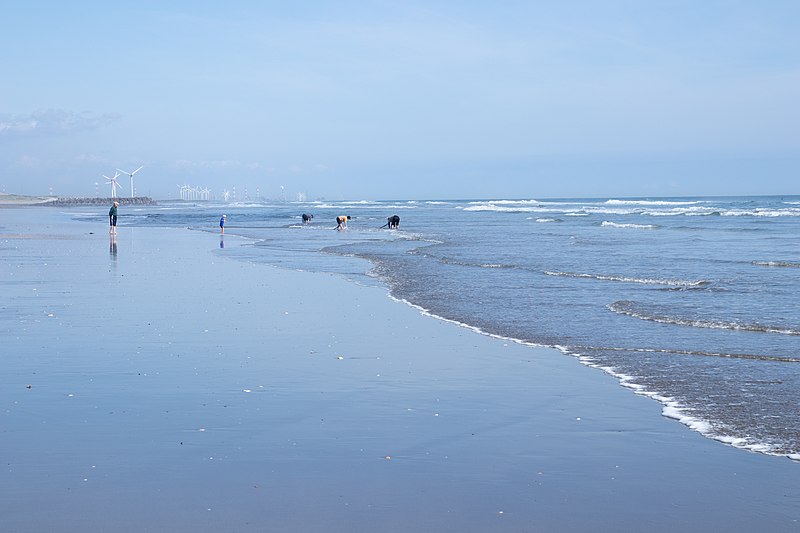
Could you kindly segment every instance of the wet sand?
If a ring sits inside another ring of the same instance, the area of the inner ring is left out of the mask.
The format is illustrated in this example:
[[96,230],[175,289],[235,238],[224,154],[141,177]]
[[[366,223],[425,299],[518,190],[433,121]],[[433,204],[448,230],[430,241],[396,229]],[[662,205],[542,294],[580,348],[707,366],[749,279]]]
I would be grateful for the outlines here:
[[221,249],[219,235],[178,229],[120,227],[114,243],[106,226],[73,221],[56,209],[22,208],[0,212],[0,331],[3,341],[0,380],[0,530],[17,532],[260,531],[797,531],[800,527],[800,463],[743,451],[709,440],[661,414],[661,406],[620,386],[615,379],[556,351],[510,343],[427,317],[388,296],[381,288],[358,286],[335,276],[282,270],[225,257],[247,241],[228,234]]

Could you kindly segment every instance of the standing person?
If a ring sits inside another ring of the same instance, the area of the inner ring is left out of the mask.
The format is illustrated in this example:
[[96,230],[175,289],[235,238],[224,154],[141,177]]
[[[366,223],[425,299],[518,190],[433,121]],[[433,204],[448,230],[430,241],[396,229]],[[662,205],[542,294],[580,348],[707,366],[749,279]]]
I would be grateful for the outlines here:
[[109,211],[110,234],[116,234],[116,227],[119,202],[115,200],[112,206]]
[[346,229],[347,225],[347,221],[351,218],[348,214],[347,216],[337,216],[336,218],[337,224],[337,228],[335,229],[339,230]]
[[221,234],[225,235],[224,234],[224,227],[226,220],[226,215],[224,214],[220,217],[219,225],[221,229]]

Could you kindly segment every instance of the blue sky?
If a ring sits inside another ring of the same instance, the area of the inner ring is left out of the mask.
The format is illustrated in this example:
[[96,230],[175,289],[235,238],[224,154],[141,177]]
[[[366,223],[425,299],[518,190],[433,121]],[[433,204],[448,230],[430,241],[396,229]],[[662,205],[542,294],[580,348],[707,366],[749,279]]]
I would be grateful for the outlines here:
[[137,176],[137,192],[159,198],[178,197],[177,183],[207,186],[217,193],[231,188],[272,198],[304,191],[311,198],[524,198],[578,196],[644,196],[800,193],[800,3],[716,1],[404,2],[213,2],[209,1],[69,2],[32,0],[0,6],[0,186],[5,192],[94,196],[97,181],[104,196],[110,194],[101,175],[145,165]]

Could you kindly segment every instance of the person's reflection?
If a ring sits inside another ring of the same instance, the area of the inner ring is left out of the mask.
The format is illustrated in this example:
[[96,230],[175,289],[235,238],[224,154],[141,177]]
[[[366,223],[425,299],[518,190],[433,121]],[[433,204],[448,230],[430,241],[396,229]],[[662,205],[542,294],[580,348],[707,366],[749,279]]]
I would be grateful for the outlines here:
[[117,256],[117,238],[116,234],[110,234],[109,247],[110,257],[113,262],[116,262]]
[[224,238],[221,234],[220,239],[219,246],[221,249],[224,248]]

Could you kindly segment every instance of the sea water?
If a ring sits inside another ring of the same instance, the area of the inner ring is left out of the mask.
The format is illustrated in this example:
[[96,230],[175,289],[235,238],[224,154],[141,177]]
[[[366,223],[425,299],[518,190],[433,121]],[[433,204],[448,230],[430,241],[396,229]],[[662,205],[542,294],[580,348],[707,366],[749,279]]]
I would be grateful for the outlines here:
[[[216,203],[165,202],[153,207],[122,207],[119,225],[178,226],[217,232],[219,216],[227,213],[226,236],[219,236],[219,253],[287,268],[340,273],[359,283],[384,284],[392,296],[434,315],[489,334],[537,345],[551,346],[613,375],[633,391],[662,402],[665,416],[673,417],[709,437],[755,451],[800,459],[800,197],[769,197],[545,199],[465,201],[254,202]],[[248,246],[225,248],[225,238],[252,238]],[[335,231],[336,215],[351,215],[346,231]],[[386,229],[386,217],[396,214],[402,217],[399,230]],[[314,214],[311,224],[302,224],[301,213]]]

